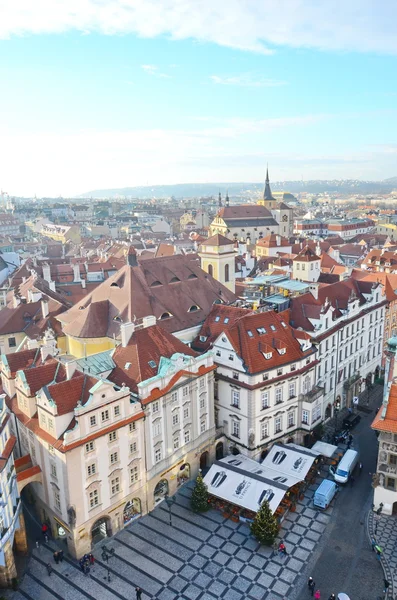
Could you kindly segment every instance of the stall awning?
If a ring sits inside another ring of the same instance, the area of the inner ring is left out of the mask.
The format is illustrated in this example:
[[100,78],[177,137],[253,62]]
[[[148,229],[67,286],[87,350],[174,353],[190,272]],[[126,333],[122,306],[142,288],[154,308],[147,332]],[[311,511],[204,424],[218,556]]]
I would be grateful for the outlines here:
[[275,444],[262,464],[257,462],[242,455],[230,456],[215,462],[211,467],[204,479],[210,494],[233,504],[247,509],[256,512],[264,500],[268,500],[272,512],[276,510],[289,488],[304,480],[316,456],[310,455],[304,448],[300,450],[283,445]]
[[320,454],[328,458],[332,457],[336,450],[337,450],[337,446],[327,443],[319,441],[317,441],[314,445],[311,450],[316,451]]

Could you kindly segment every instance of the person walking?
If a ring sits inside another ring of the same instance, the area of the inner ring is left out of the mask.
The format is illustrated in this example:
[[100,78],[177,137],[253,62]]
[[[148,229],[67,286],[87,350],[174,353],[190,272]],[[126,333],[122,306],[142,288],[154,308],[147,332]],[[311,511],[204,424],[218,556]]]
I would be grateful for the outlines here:
[[89,555],[89,561],[91,566],[94,567],[95,562],[95,558],[93,554],[91,552]]
[[376,544],[375,549],[376,556],[379,561],[381,560],[381,556],[383,551],[381,547],[377,545]]
[[375,538],[373,538],[371,539],[371,543],[372,551],[374,551],[375,553],[376,542]]
[[321,599],[321,595],[320,590],[317,590],[314,595],[315,600],[319,600]]
[[280,556],[286,556],[287,554],[286,547],[282,540],[279,545],[278,550]]
[[60,550],[58,553],[59,561],[62,562],[63,562],[64,554],[63,550]]
[[54,551],[53,556],[55,563],[58,564],[59,562],[59,555],[58,551]]
[[48,576],[51,576],[53,569],[50,563],[47,563],[46,567],[47,569]]
[[386,594],[390,585],[389,581],[385,579],[384,580],[384,588],[383,593]]
[[315,585],[315,582],[311,576],[310,576],[307,583],[309,591],[310,591],[312,598],[314,594]]
[[142,589],[140,587],[136,587],[135,592],[136,590],[136,600],[141,600],[142,594]]
[[332,593],[329,598],[329,600],[336,600],[336,597],[334,593]]

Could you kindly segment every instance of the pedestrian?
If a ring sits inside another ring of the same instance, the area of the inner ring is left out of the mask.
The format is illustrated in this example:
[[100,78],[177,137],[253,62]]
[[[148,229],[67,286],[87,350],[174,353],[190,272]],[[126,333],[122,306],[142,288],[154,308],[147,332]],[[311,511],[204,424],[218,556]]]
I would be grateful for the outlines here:
[[334,593],[332,593],[329,598],[329,600],[336,600],[336,597]]
[[281,541],[279,545],[278,550],[280,556],[282,555],[286,556],[287,554],[286,548],[283,542]]
[[60,562],[63,562],[64,554],[63,550],[60,550],[58,553],[58,555]]
[[41,530],[42,532],[43,537],[48,536],[48,527],[46,523],[43,523],[42,526]]
[[58,564],[59,562],[59,555],[58,551],[54,551],[53,556],[55,563]]
[[381,559],[381,555],[383,551],[381,547],[377,545],[375,547],[375,551],[377,559],[380,561]]
[[309,577],[308,582],[307,584],[310,592],[311,592],[311,596],[313,597],[315,585],[315,582],[312,577]]
[[39,549],[40,545],[40,543],[38,539],[36,539],[36,548]]
[[88,576],[88,575],[90,571],[89,563],[90,562],[86,561],[85,560],[84,565],[83,571],[86,576]]
[[51,576],[53,569],[50,563],[47,563],[46,567],[47,569],[48,576]]
[[91,552],[89,555],[89,562],[92,567],[94,566],[95,562],[95,558],[93,554]]
[[386,594],[388,589],[390,585],[389,581],[385,579],[384,580],[384,588],[383,593]]
[[372,551],[374,551],[375,553],[376,542],[375,538],[373,538],[371,539],[371,543]]
[[136,600],[141,600],[142,594],[142,589],[140,587],[136,587],[135,592],[136,590]]
[[317,590],[314,595],[315,600],[320,600],[321,597],[320,590]]

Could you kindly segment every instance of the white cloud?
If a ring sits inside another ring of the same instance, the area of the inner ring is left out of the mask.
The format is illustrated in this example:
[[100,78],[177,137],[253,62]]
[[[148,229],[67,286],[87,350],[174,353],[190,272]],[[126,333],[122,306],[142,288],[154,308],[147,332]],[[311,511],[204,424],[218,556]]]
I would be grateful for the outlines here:
[[247,74],[243,74],[232,76],[227,76],[211,75],[210,78],[213,83],[220,85],[224,85],[244,87],[260,88],[261,87],[277,87],[287,85],[287,81],[273,79],[269,78],[265,78],[260,76],[255,76],[249,73],[245,73]]
[[397,18],[397,3],[393,0],[359,0],[337,1],[299,0],[34,0],[14,0],[0,2],[0,39],[15,35],[46,33],[58,33],[70,30],[85,32],[100,32],[108,35],[134,33],[146,38],[167,35],[174,39],[192,39],[255,52],[272,53],[274,46],[306,47],[333,50],[349,50],[397,53],[397,37],[394,32]]
[[157,66],[152,64],[144,64],[140,66],[145,72],[151,75],[162,78],[168,78],[171,76],[167,74],[159,71]]

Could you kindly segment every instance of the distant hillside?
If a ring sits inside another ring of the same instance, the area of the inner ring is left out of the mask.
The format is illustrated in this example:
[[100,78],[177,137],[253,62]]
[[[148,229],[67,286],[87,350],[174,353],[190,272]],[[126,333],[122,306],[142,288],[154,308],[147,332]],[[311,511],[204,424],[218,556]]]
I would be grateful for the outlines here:
[[[223,196],[228,191],[230,196],[245,196],[262,190],[265,184],[256,182],[227,183],[223,182],[215,182],[213,183],[192,183],[169,185],[141,186],[121,188],[95,190],[81,194],[77,198],[115,198],[120,197],[143,198],[163,198],[173,196],[177,198],[186,197],[199,197],[216,196],[220,190]],[[271,182],[272,189],[276,191],[281,190],[290,192],[294,194],[301,192],[318,193],[338,193],[366,194],[389,193],[397,184],[397,176],[383,181],[337,180],[322,180]]]

